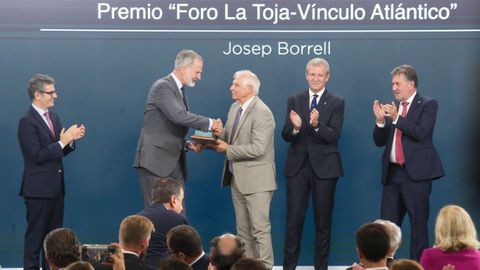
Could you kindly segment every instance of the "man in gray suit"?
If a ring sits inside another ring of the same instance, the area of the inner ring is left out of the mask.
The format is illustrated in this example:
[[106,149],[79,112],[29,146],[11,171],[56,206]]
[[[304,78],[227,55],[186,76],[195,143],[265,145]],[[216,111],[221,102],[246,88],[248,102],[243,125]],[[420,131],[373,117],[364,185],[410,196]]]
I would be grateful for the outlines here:
[[212,146],[218,152],[225,153],[226,158],[221,186],[231,186],[233,204],[235,209],[237,233],[239,237],[245,244],[246,256],[261,260],[270,270],[273,266],[273,252],[271,238],[271,226],[269,218],[270,203],[273,195],[273,191],[277,188],[275,176],[274,151],[274,134],[275,124],[272,112],[262,100],[258,97],[260,82],[257,76],[249,70],[242,70],[235,73],[233,82],[230,89],[233,99],[237,101],[231,105],[224,133],[215,133],[219,135],[218,144]]
[[223,127],[220,119],[215,120],[191,113],[185,93],[184,86],[194,87],[196,81],[200,80],[203,66],[203,60],[201,56],[192,50],[181,50],[176,57],[174,70],[167,76],[156,81],[152,86],[148,95],[144,115],[144,125],[141,131],[136,150],[135,160],[133,165],[137,170],[140,180],[141,191],[143,195],[145,207],[150,206],[153,186],[155,181],[160,178],[171,178],[179,181],[183,184],[186,178],[185,150],[190,149],[198,153],[199,147],[197,143],[186,141],[184,137],[190,128],[206,131],[219,131]]

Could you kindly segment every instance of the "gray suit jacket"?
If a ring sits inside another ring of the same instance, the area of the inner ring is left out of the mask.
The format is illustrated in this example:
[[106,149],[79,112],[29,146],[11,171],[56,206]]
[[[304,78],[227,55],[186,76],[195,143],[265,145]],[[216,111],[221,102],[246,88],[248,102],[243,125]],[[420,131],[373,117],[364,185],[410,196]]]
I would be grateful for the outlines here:
[[[241,120],[238,125],[236,133],[232,141],[227,149],[223,175],[221,183],[222,187],[231,185],[232,175],[228,169],[227,159],[233,161],[232,167],[236,185],[241,193],[246,194],[276,190],[277,187],[275,174],[274,151],[274,135],[275,123],[272,112],[257,96],[252,101],[247,109],[243,114]],[[236,101],[230,108],[224,133],[219,138],[225,141],[229,141],[236,114],[241,105]]]
[[186,110],[181,94],[172,76],[170,75],[156,81],[152,86],[148,94],[144,116],[144,125],[141,131],[136,150],[133,167],[142,167],[159,176],[164,177],[168,176],[173,170],[178,162],[185,163],[184,150],[185,141],[184,138],[190,128],[208,131],[209,119],[203,116],[193,114]]

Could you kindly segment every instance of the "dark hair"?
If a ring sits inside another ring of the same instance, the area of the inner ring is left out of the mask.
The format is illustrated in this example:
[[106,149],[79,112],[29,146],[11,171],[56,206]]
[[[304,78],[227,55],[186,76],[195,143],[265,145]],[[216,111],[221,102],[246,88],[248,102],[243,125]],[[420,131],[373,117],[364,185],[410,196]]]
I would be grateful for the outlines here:
[[231,270],[267,270],[267,268],[265,265],[265,264],[258,260],[251,258],[242,258],[232,265]]
[[32,77],[29,81],[27,89],[28,89],[28,93],[31,100],[33,100],[35,96],[35,92],[40,92],[44,91],[44,86],[47,85],[51,85],[55,84],[55,80],[51,77],[48,75],[40,74],[36,74],[32,76]]
[[64,269],[67,270],[95,270],[93,266],[88,262],[81,261],[77,261],[69,265]]
[[413,66],[404,64],[405,65],[403,65],[396,67],[391,71],[391,75],[393,76],[403,74],[408,81],[413,81],[416,89],[418,86],[418,77],[416,72]]
[[192,270],[192,267],[185,262],[179,259],[173,257],[169,257],[167,258],[162,260],[159,265],[157,269],[158,270]]
[[357,247],[359,250],[368,261],[374,262],[378,262],[386,257],[388,251],[389,245],[389,237],[383,225],[376,223],[367,223],[359,228],[356,234],[356,239]]
[[[209,257],[211,264],[215,266],[217,270],[229,270],[233,264],[239,260],[244,257],[245,250],[244,247],[244,243],[237,237],[233,235],[229,234],[224,234],[224,235],[213,238],[211,242],[211,247]],[[220,250],[219,245],[220,241],[226,237],[233,237],[235,241],[236,245],[233,249],[228,252],[228,254],[225,254]]]
[[178,181],[168,178],[159,178],[154,185],[152,193],[152,200],[155,204],[157,202],[166,203],[170,201],[171,197],[175,195],[175,196],[179,197],[182,189],[183,188],[182,184]]
[[70,229],[66,228],[60,228],[52,231],[47,234],[44,239],[43,243],[44,251],[50,262],[59,268],[63,268],[67,266],[72,263],[80,260],[80,243],[77,237],[74,232]]
[[198,257],[202,252],[201,238],[197,231],[192,227],[188,225],[179,225],[169,230],[166,236],[167,240],[167,244],[170,249],[175,253],[180,252],[184,253],[187,257]]

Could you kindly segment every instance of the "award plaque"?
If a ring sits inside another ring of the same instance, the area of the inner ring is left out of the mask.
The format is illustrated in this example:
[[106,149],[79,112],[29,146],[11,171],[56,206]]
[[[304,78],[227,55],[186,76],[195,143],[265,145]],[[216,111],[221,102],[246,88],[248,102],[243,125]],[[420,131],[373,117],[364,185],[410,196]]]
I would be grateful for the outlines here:
[[199,130],[195,130],[193,135],[191,137],[194,141],[199,143],[206,144],[216,144],[216,139],[213,133],[211,132],[203,132]]

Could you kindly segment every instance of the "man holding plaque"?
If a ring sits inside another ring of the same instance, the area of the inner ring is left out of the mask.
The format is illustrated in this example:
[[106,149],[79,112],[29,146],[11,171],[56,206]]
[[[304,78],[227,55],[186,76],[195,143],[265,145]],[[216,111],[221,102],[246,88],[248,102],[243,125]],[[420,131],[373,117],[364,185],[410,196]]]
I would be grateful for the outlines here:
[[186,178],[185,150],[189,149],[198,152],[200,144],[193,142],[187,142],[184,138],[190,128],[206,131],[220,131],[222,127],[221,119],[214,120],[190,112],[184,86],[194,87],[196,81],[200,80],[203,67],[203,60],[201,56],[192,50],[181,50],[176,57],[174,70],[167,76],[156,81],[152,86],[148,95],[144,115],[144,125],[140,134],[133,166],[137,169],[140,180],[141,191],[143,195],[145,207],[151,206],[153,185],[158,178],[171,178],[183,183]]
[[273,253],[271,237],[271,226],[269,218],[270,203],[273,195],[273,191],[277,188],[275,176],[274,149],[274,134],[275,124],[273,114],[264,102],[258,97],[260,82],[257,76],[249,70],[242,70],[235,73],[233,82],[230,90],[233,98],[236,102],[231,105],[224,131],[214,133],[220,137],[216,143],[209,146],[226,155],[221,186],[231,186],[231,194],[236,216],[236,225],[238,237],[245,243],[246,256],[261,260],[270,270],[273,266]]

